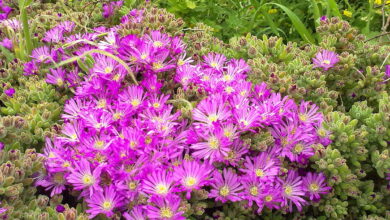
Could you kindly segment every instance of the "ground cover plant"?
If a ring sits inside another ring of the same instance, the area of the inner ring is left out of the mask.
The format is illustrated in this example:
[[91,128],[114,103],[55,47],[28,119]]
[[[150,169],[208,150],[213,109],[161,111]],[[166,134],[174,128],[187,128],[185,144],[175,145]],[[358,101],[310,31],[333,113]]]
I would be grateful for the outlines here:
[[[311,26],[315,32],[314,43],[288,42],[279,37],[255,36],[240,28],[247,35],[230,38],[216,34],[211,27],[200,23],[192,24],[158,7],[160,2],[138,1],[73,1],[42,2],[20,1],[1,1],[1,45],[2,66],[0,70],[2,83],[0,140],[2,144],[1,159],[0,215],[6,219],[267,219],[386,219],[390,216],[388,183],[390,165],[388,148],[390,115],[388,80],[390,76],[389,48],[384,42],[386,35],[368,39],[348,23],[323,11],[317,23]],[[352,8],[364,7],[357,3]],[[380,4],[376,0],[368,5]]]

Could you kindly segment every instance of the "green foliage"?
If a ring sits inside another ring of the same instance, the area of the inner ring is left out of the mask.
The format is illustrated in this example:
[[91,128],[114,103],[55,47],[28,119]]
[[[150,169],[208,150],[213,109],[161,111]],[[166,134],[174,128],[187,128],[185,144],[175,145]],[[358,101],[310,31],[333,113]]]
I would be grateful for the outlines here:
[[27,149],[24,153],[18,150],[0,151],[0,199],[2,207],[8,210],[0,215],[0,216],[9,219],[15,219],[34,220],[38,219],[43,220],[55,219],[62,220],[84,220],[88,219],[86,214],[79,211],[66,205],[64,206],[65,210],[63,213],[59,213],[55,210],[57,205],[61,204],[62,196],[54,196],[50,199],[45,195],[36,195],[37,189],[32,182],[34,182],[33,175],[43,171],[43,163],[44,157],[39,154],[33,149]]
[[287,40],[301,40],[313,43],[315,39],[315,27],[319,26],[319,21],[321,16],[335,17],[347,19],[352,25],[360,30],[366,35],[373,36],[381,32],[384,26],[382,21],[389,13],[389,4],[379,4],[379,1],[368,0],[366,1],[355,1],[349,4],[348,0],[310,0],[304,1],[294,0],[284,1],[286,0],[266,1],[256,1],[246,0],[242,1],[224,0],[216,0],[212,1],[200,0],[158,0],[158,5],[165,8],[170,12],[184,19],[190,28],[194,27],[198,22],[204,23],[213,28],[213,34],[223,40],[226,41],[232,37],[250,34],[259,37],[265,34],[269,34],[283,37]]

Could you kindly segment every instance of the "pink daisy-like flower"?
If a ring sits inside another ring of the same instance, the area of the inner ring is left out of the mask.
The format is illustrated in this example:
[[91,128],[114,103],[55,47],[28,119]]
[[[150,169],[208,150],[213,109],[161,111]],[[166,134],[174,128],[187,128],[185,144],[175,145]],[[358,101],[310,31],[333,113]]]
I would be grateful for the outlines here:
[[160,170],[150,173],[152,174],[147,175],[145,179],[143,179],[142,186],[142,190],[146,193],[150,195],[166,196],[174,190],[172,186],[173,184],[173,179],[172,174],[164,170]]
[[146,217],[142,206],[138,205],[139,206],[135,206],[129,213],[124,213],[123,216],[126,220],[146,220]]
[[55,69],[50,69],[51,74],[47,74],[46,81],[48,83],[56,85],[60,87],[64,86],[65,82],[65,79],[66,71],[60,67],[61,68]]
[[335,52],[326,50],[322,50],[321,52],[317,53],[315,58],[313,58],[314,67],[322,68],[326,71],[331,68],[334,67],[335,64],[339,62],[339,60],[338,56]]
[[279,160],[268,153],[264,152],[257,156],[258,157],[253,157],[253,159],[249,157],[246,157],[246,162],[244,163],[244,167],[239,170],[245,173],[246,173],[251,176],[254,176],[261,180],[273,180],[278,174],[280,167],[279,162],[280,164]]
[[286,179],[285,180],[281,180],[282,188],[282,196],[283,200],[281,204],[283,206],[284,206],[288,205],[290,213],[292,210],[292,204],[295,204],[299,211],[301,211],[304,204],[305,206],[306,202],[302,197],[305,195],[305,190],[303,186],[301,177],[299,176],[298,175],[296,171],[291,170],[290,169]]
[[98,191],[102,191],[99,185],[101,170],[102,172],[102,167],[97,167],[93,169],[91,168],[90,164],[86,159],[82,159],[75,164],[75,167],[67,178],[68,182],[71,183],[76,190],[82,190],[87,189],[86,193],[89,193],[89,195],[93,195],[93,194]]
[[199,121],[208,125],[212,125],[214,122],[223,121],[227,119],[231,116],[231,113],[229,109],[225,104],[224,101],[225,99],[221,96],[215,95],[217,96],[210,97],[206,99],[201,101],[198,105],[193,111],[193,119],[197,121]]
[[57,172],[59,173],[52,173],[44,179],[36,183],[39,185],[45,187],[46,190],[51,190],[50,196],[55,196],[53,195],[61,194],[64,189],[65,191],[65,186],[66,182],[65,173],[61,172]]
[[183,216],[184,212],[183,211],[179,211],[180,201],[181,203],[180,197],[179,197],[175,195],[169,195],[169,196],[162,198],[164,197],[153,196],[151,199],[151,205],[147,206],[147,217],[153,220],[182,220],[187,219]]
[[112,185],[108,186],[110,187],[103,188],[105,189],[94,194],[90,198],[86,200],[87,203],[90,208],[85,211],[90,214],[91,219],[100,214],[103,214],[110,218],[114,215],[114,209],[121,206],[122,204],[122,199],[116,191],[116,188]]
[[222,175],[219,171],[215,171],[213,174],[213,179],[215,181],[211,184],[212,188],[209,195],[209,198],[215,198],[216,201],[220,201],[224,203],[228,201],[236,202],[242,200],[240,192],[244,190],[243,186],[240,183],[239,178],[231,169],[227,169],[225,168]]
[[174,178],[176,181],[180,181],[182,191],[186,191],[186,195],[187,199],[190,199],[191,195],[191,191],[195,189],[197,190],[208,183],[209,181],[207,180],[212,170],[211,166],[205,164],[201,164],[201,163],[197,161],[193,161],[189,162],[188,161],[184,161],[181,166],[178,167],[174,169]]
[[203,57],[206,65],[204,65],[218,71],[222,71],[224,64],[226,60],[226,58],[224,55],[220,54],[209,53]]
[[327,194],[331,188],[326,185],[326,179],[323,173],[318,173],[320,174],[309,172],[303,179],[303,186],[306,190],[306,194],[310,199],[311,200],[319,200],[320,198],[320,194]]

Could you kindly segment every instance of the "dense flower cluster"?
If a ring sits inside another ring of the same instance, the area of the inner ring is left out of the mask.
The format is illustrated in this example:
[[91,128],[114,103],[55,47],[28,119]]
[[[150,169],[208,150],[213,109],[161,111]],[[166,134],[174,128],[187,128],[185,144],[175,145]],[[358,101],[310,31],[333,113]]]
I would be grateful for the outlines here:
[[[114,28],[109,30],[105,40],[97,44],[84,44],[76,50],[77,55],[94,50],[88,58],[93,64],[83,79],[79,78],[78,67],[51,69],[46,82],[62,87],[66,85],[75,88],[75,97],[69,100],[64,107],[62,136],[47,140],[45,150],[47,175],[38,179],[37,184],[51,191],[51,196],[62,193],[67,187],[79,192],[79,197],[86,200],[90,217],[102,214],[111,217],[117,212],[122,212],[127,219],[146,217],[153,219],[184,219],[183,201],[191,199],[220,201],[221,203],[246,201],[247,207],[253,207],[260,213],[264,207],[292,211],[294,205],[300,210],[309,200],[317,200],[329,191],[322,174],[310,172],[307,168],[309,158],[315,154],[315,146],[319,144],[326,145],[330,143],[327,131],[322,127],[323,117],[314,104],[303,101],[298,105],[291,99],[272,92],[265,83],[253,85],[245,79],[251,70],[244,60],[228,59],[222,54],[210,54],[204,57],[204,61],[195,65],[185,53],[185,45],[179,37],[171,37],[159,31],[153,31],[140,37],[135,35],[119,37]],[[45,47],[34,49],[30,64],[37,65],[68,59],[64,50]],[[94,41],[104,28],[97,28],[95,33],[62,38],[50,32],[56,29],[64,30],[70,24],[55,27],[46,34],[48,41],[58,40],[70,43],[81,40]],[[270,132],[274,144],[261,148],[252,145],[244,138],[265,132]],[[200,96],[189,98],[176,98],[170,95],[178,91],[194,91]],[[129,15],[125,22],[136,22],[136,16]],[[128,80],[140,80],[129,85]]]

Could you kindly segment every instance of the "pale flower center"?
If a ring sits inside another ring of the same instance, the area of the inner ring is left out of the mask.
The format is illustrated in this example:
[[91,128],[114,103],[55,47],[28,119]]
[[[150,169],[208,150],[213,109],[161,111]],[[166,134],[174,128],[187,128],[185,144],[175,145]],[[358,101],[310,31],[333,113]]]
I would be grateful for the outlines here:
[[231,81],[232,79],[231,75],[224,75],[223,78],[224,81]]
[[104,70],[105,73],[108,74],[112,72],[113,68],[109,66],[107,66]]
[[131,105],[134,107],[136,107],[140,105],[140,100],[136,99],[134,99],[131,101]]
[[331,63],[330,60],[323,60],[322,63],[323,64],[329,65]]
[[154,109],[155,108],[159,108],[160,106],[161,105],[157,102],[153,104]]
[[259,177],[263,177],[264,175],[264,171],[261,169],[256,169],[255,172],[256,176]]
[[130,190],[134,190],[137,186],[138,185],[134,182],[130,182],[128,185],[128,186]]
[[141,60],[142,58],[143,60],[147,58],[148,55],[146,54],[141,54],[140,58],[141,56]]
[[97,149],[102,149],[104,146],[104,141],[98,140],[100,141],[96,141],[94,147]]
[[171,218],[173,217],[173,213],[169,207],[164,207],[160,209],[160,216],[163,218]]
[[180,59],[179,59],[177,63],[178,66],[181,66],[185,64],[184,60]]
[[93,176],[89,174],[85,174],[82,178],[82,182],[86,185],[92,185],[94,182],[94,178]]
[[58,78],[56,81],[57,85],[59,86],[63,86],[64,82],[61,78]]
[[308,120],[308,118],[306,114],[300,114],[299,117],[300,120],[304,122]]
[[250,188],[250,194],[254,196],[257,196],[258,194],[258,188],[255,186],[254,186]]
[[218,65],[218,63],[214,61],[210,63],[210,66],[214,68],[216,68]]
[[285,194],[289,196],[291,195],[293,190],[291,186],[286,186],[284,189]]
[[225,91],[229,94],[235,91],[234,90],[231,86],[229,86],[225,88]]
[[221,187],[219,192],[221,196],[225,196],[225,197],[229,195],[230,191],[228,186],[223,186],[222,189]]
[[219,142],[217,138],[213,137],[211,137],[208,142],[209,145],[211,149],[218,149],[219,147]]
[[61,173],[56,173],[53,178],[54,182],[58,184],[63,184],[64,182],[63,174]]
[[168,190],[168,187],[166,185],[162,184],[157,184],[155,188],[156,193],[159,194],[167,194]]
[[163,43],[160,41],[154,41],[153,44],[154,47],[159,47],[163,46]]
[[268,202],[269,202],[273,200],[273,197],[270,195],[269,195],[265,197],[265,201]]
[[192,177],[187,177],[185,180],[185,185],[189,187],[190,187],[196,184],[197,182],[196,178]]
[[164,66],[161,62],[154,62],[153,65],[153,69],[156,70],[162,69]]
[[299,154],[297,153],[301,153],[303,149],[303,145],[301,144],[296,144],[294,148],[294,153]]
[[107,211],[111,210],[112,208],[112,202],[108,201],[104,201],[102,205],[102,208]]
[[309,187],[311,191],[315,192],[319,190],[319,186],[317,184],[313,183],[312,184],[311,183]]
[[214,114],[212,114],[208,116],[209,121],[212,122],[216,122],[218,119],[218,115]]

